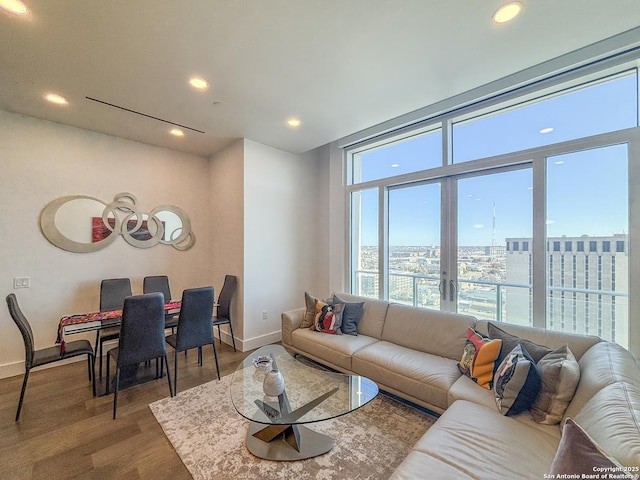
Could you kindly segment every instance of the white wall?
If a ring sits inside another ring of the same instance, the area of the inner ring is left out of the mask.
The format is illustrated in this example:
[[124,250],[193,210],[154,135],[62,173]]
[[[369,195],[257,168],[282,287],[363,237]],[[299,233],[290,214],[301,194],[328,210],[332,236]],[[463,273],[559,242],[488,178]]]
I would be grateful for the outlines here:
[[[304,305],[304,290],[327,296],[331,292],[329,256],[332,225],[330,214],[330,173],[327,147],[298,156],[248,140],[240,140],[208,159],[11,113],[0,111],[0,148],[2,167],[0,186],[0,295],[14,292],[31,323],[38,348],[54,344],[59,319],[62,315],[98,310],[100,282],[104,278],[131,277],[134,293],[141,293],[144,275],[169,274],[174,299],[186,288],[213,284],[218,296],[225,274],[237,275],[240,284],[232,308],[236,340],[242,351],[280,340],[280,312]],[[69,253],[50,244],[39,230],[40,211],[52,200],[66,195],[89,195],[109,203],[121,191],[135,194],[144,212],[163,204],[177,205],[188,213],[197,239],[194,248],[183,253],[163,244],[149,249],[135,249],[120,238],[104,250],[88,254]],[[6,308],[0,308],[0,378],[22,373],[24,361],[23,341]],[[13,289],[13,277],[31,277],[31,289]],[[72,337],[94,340],[93,334]],[[268,311],[268,320],[262,320],[262,310]],[[223,332],[223,340],[230,343],[229,335]]]
[[[320,195],[326,187],[327,175],[322,173],[323,169],[318,151],[313,151],[303,155],[295,155],[248,140],[244,140],[244,340],[249,348],[280,340],[280,313],[288,309],[304,306],[304,290],[328,295],[325,263],[329,261],[324,255],[324,246],[320,248],[330,231],[327,212],[328,199]],[[262,313],[266,309],[268,317],[265,321]]]
[[[210,194],[209,217],[211,224],[211,244],[210,257],[211,271],[214,281],[216,299],[223,284],[225,274],[235,275],[238,279],[238,288],[232,304],[231,311],[236,346],[242,350],[247,349],[243,347],[244,329],[243,321],[244,315],[244,213],[244,140],[239,140],[211,158],[210,165]],[[226,329],[222,335],[225,342],[232,343]]]
[[[169,274],[173,298],[179,298],[183,288],[219,283],[223,281],[212,270],[210,218],[208,214],[209,200],[209,163],[207,159],[6,112],[0,111],[0,256],[0,294],[3,298],[12,291],[16,294],[24,312],[32,324],[37,348],[54,344],[58,319],[65,314],[97,310],[99,306],[99,285],[101,279],[113,277],[131,277],[134,293],[141,293],[143,276],[157,274]],[[133,192],[145,212],[161,204],[177,205],[188,213],[198,241],[190,251],[180,252],[167,245],[159,245],[149,249],[138,249],[126,244],[122,238],[103,250],[88,254],[77,254],[64,251],[50,244],[39,230],[39,218],[43,207],[57,197],[78,194],[90,195],[110,203],[116,193]],[[0,378],[21,373],[24,365],[24,351],[22,338],[4,306],[0,311]],[[13,290],[13,277],[30,277],[31,288]],[[94,335],[85,336],[93,341]]]

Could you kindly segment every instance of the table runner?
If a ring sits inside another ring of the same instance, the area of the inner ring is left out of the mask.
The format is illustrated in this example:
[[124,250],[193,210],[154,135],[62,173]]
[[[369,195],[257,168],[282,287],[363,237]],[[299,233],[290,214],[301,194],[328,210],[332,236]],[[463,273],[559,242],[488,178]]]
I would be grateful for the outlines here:
[[[65,353],[64,328],[66,326],[97,321],[103,322],[103,321],[121,317],[122,315],[122,309],[114,310],[94,312],[81,314],[76,314],[65,316],[60,319],[56,342],[60,344],[60,349],[61,355]],[[164,307],[165,311],[176,310],[180,309],[181,305],[181,301],[175,301],[165,304]]]

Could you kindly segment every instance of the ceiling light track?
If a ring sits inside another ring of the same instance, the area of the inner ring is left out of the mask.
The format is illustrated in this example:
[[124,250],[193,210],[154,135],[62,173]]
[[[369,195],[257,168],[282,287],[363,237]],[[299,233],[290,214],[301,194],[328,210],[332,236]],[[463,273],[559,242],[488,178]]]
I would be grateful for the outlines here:
[[169,124],[173,125],[193,131],[199,133],[205,134],[205,132],[188,126],[173,122],[157,117],[143,113],[130,109],[94,98],[86,96],[85,99],[89,100],[122,110],[127,112],[132,113],[149,118]]

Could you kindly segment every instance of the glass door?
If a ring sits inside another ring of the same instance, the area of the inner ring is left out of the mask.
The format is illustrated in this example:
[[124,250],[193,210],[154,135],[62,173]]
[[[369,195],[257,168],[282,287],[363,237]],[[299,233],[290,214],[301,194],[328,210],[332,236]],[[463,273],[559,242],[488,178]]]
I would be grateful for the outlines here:
[[449,291],[448,297],[452,310],[479,318],[528,325],[532,324],[532,282],[533,184],[532,169],[530,165],[526,168],[478,174],[473,176],[453,179],[452,186],[457,191],[457,213],[455,221],[457,241],[455,251],[455,278],[450,278],[448,283]]
[[388,262],[387,273],[388,299],[394,302],[434,309],[441,309],[441,187],[439,182],[401,186],[388,191]]

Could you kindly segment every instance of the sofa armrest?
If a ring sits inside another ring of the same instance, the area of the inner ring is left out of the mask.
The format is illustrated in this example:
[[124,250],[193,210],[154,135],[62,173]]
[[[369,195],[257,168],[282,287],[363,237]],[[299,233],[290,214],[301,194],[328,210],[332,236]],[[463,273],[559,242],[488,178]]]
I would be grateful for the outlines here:
[[281,313],[282,327],[282,343],[285,345],[292,345],[292,332],[299,328],[304,318],[306,308],[300,308],[291,310]]

